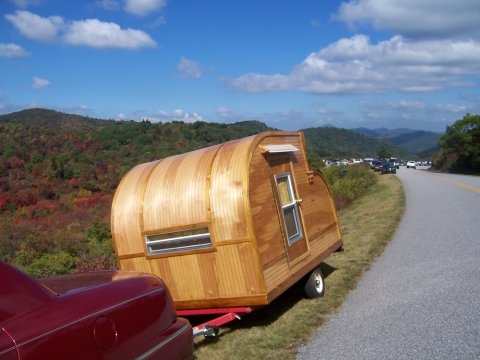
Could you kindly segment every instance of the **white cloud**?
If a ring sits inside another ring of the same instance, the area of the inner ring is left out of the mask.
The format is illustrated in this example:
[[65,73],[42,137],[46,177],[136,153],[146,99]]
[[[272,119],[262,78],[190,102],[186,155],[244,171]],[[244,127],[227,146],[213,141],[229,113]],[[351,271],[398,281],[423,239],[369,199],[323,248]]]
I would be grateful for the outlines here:
[[40,4],[40,0],[12,0],[12,3],[17,7],[22,8],[26,8],[30,6],[35,6]]
[[16,11],[15,14],[8,14],[4,17],[13,24],[22,35],[30,39],[41,41],[51,41],[55,40],[56,35],[63,25],[63,20],[60,16],[41,17],[28,11]]
[[386,29],[407,37],[416,38],[426,38],[463,37],[468,38],[480,36],[480,30],[478,26],[480,22],[480,2],[475,0],[354,0],[341,3],[336,19],[344,21],[353,27],[364,24],[371,25],[378,29]]
[[133,29],[123,29],[115,23],[107,22],[103,22],[97,19],[89,19],[80,21],[72,21],[63,37],[64,42],[74,45],[78,45],[99,48],[112,48],[135,49],[143,47],[155,47],[156,43],[148,34],[142,31]]
[[47,87],[50,85],[50,81],[48,80],[37,77],[33,77],[32,87],[35,89],[42,89]]
[[449,104],[438,104],[437,103],[436,108],[441,111],[444,112],[456,113],[465,114],[469,112],[469,107],[465,105]]
[[189,122],[202,121],[203,119],[201,115],[195,112],[184,112],[186,111],[180,109],[176,109],[173,113],[173,119],[176,120],[184,121],[185,122]]
[[218,116],[224,119],[226,118],[230,118],[232,115],[233,114],[231,110],[225,107],[221,107],[217,109],[217,112]]
[[392,103],[390,104],[393,109],[397,109],[416,110],[425,108],[425,104],[422,103],[418,101],[399,100],[398,102]]
[[182,57],[179,62],[177,66],[177,69],[183,77],[192,78],[198,79],[202,76],[202,72],[200,66],[195,62],[186,58]]
[[237,112],[233,111],[226,107],[219,107],[217,110],[217,114],[220,119],[225,122],[231,122],[240,121],[245,119],[245,115]]
[[166,0],[125,0],[125,10],[130,13],[136,15],[141,16],[145,16],[151,13],[159,10],[163,8],[166,4]]
[[233,88],[241,91],[245,91],[251,93],[270,92],[286,90],[294,88],[293,79],[291,76],[278,74],[270,75],[261,74],[257,73],[249,73],[232,80],[223,81]]
[[105,48],[138,49],[144,47],[155,47],[157,44],[146,32],[134,29],[122,29],[118,24],[110,22],[103,22],[97,19],[89,19],[65,23],[60,16],[42,17],[27,11],[17,11],[14,15],[10,14],[5,16],[20,32],[24,36],[31,39],[41,41],[54,41],[59,34],[64,34],[61,38],[64,42],[72,45],[83,46],[87,46],[97,48]]
[[160,110],[155,114],[151,117],[147,117],[148,120],[156,122],[161,122],[182,121],[188,123],[192,123],[198,121],[204,121],[201,115],[195,112],[188,112],[181,109],[177,109],[170,113],[163,110]]
[[480,71],[480,43],[473,40],[438,40],[412,41],[399,36],[374,44],[366,35],[356,35],[350,38],[341,39],[318,51],[307,56],[303,62],[294,67],[290,74],[277,74],[269,75],[254,73],[247,74],[227,82],[230,86],[238,90],[249,92],[267,92],[289,90],[299,90],[304,92],[324,94],[347,93],[360,93],[386,90],[412,92],[423,92],[458,86],[469,86],[467,76],[476,76]]
[[156,28],[165,25],[167,22],[164,16],[158,16],[158,17],[147,25],[150,28]]
[[0,57],[11,58],[21,57],[30,55],[27,51],[26,51],[20,46],[16,44],[11,43],[7,44],[3,43],[0,43]]

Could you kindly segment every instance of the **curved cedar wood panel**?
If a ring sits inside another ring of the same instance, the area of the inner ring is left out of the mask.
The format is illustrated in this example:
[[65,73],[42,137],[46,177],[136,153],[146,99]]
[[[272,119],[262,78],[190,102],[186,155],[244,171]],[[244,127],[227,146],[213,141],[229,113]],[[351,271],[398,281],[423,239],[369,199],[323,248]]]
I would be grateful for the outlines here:
[[[112,232],[120,269],[151,272],[163,278],[169,287],[177,309],[189,309],[215,307],[266,305],[301,277],[316,266],[341,243],[333,202],[322,178],[317,175],[311,185],[306,176],[307,165],[301,132],[266,132],[261,134],[136,166],[123,178],[115,194],[112,209]],[[287,144],[295,145],[300,151],[293,152],[291,163],[297,191],[303,202],[300,208],[309,250],[293,263],[288,263],[281,231],[268,164],[258,145]],[[208,225],[213,248],[192,251],[146,256],[145,235],[188,229]]]
[[[226,306],[264,305],[266,298],[255,248],[253,244],[253,232],[250,219],[247,215],[248,193],[248,167],[255,136],[179,155],[170,157],[162,160],[134,167],[122,180],[116,192],[112,208],[112,231],[120,269],[152,272],[163,278],[168,285],[178,309]],[[185,229],[205,225],[209,227],[213,248],[181,253],[173,253],[146,257],[145,252],[144,235]]]
[[112,203],[111,220],[112,235],[114,235],[114,243],[117,256],[119,258],[126,256],[145,256],[145,247],[143,242],[141,217],[142,207],[142,201],[145,184],[152,170],[159,161],[154,161],[147,163],[138,165],[129,171],[129,172],[121,181],[117,189]]
[[211,165],[219,148],[215,146],[180,155],[169,157],[164,159],[156,165],[145,184],[145,192],[142,200],[143,220],[142,232],[147,233],[153,233],[167,229],[176,230],[194,225],[207,223],[211,220],[208,210],[210,206],[207,180],[210,174]]

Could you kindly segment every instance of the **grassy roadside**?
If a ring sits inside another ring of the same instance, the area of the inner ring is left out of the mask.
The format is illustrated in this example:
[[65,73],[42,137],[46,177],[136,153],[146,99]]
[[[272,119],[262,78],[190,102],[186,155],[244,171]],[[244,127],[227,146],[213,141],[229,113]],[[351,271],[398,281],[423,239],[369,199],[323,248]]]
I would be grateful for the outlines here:
[[381,254],[393,235],[397,225],[401,219],[405,206],[405,202],[402,185],[396,176],[378,175],[378,183],[373,186],[366,195],[356,201],[349,207],[339,212],[339,217],[345,248],[345,252],[332,254],[322,265],[327,289],[324,297],[311,300],[304,298],[302,281],[297,284],[268,306],[244,317],[241,321],[235,321],[221,328],[219,338],[213,342],[200,337],[195,340],[195,360],[234,359],[294,359],[298,347],[308,342],[319,326],[323,323],[335,312],[345,299],[349,291],[355,287],[363,272],[369,269],[374,260]]

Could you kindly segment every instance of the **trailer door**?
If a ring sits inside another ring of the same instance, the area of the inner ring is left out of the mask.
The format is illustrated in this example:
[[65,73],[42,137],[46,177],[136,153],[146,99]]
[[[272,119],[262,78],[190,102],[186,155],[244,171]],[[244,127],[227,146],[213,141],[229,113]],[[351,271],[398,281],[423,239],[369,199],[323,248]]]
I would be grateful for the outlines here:
[[288,153],[280,153],[270,154],[266,156],[270,168],[271,180],[274,191],[279,219],[281,226],[286,250],[289,262],[291,262],[303,254],[308,250],[299,205],[301,200],[297,197],[296,190],[295,181],[290,160],[291,155]]

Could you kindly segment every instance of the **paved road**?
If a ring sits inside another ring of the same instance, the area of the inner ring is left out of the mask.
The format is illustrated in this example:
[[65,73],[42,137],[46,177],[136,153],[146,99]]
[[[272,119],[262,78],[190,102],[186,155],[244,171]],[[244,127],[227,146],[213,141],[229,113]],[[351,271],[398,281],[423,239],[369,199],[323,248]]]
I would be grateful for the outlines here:
[[350,360],[377,359],[480,359],[480,177],[438,174],[401,167],[397,173],[404,186],[407,202],[406,212],[392,242],[370,270],[365,273],[356,290],[351,293],[342,307],[318,332],[310,344],[299,351],[297,360],[322,359],[346,359]]

